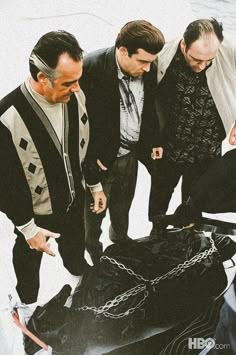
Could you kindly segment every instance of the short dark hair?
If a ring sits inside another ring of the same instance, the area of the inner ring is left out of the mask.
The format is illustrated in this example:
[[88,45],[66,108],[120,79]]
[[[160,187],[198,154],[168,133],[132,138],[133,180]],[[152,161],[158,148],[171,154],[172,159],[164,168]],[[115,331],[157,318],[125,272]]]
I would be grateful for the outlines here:
[[122,46],[126,47],[128,52],[129,56],[136,53],[139,48],[144,50],[149,53],[154,54],[158,53],[163,48],[165,41],[164,36],[160,30],[156,27],[151,24],[151,23],[144,20],[135,20],[137,21],[132,21],[125,24],[121,29],[117,37],[115,44],[116,47],[119,48]]
[[200,37],[215,33],[215,34],[220,42],[222,42],[224,37],[223,36],[223,25],[214,18],[209,18],[211,19],[202,19],[196,20],[190,23],[186,29],[183,36],[186,46],[186,50],[190,49],[191,44],[200,38]]
[[[43,60],[51,69],[55,69],[57,66],[59,57],[64,53],[68,53],[71,58],[75,61],[80,61],[83,56],[83,51],[79,44],[77,40],[73,35],[68,32],[61,30],[56,31],[52,31],[47,33],[41,37],[33,49],[31,55],[35,54]],[[30,72],[34,80],[38,82],[37,75],[40,70],[30,60],[29,64],[30,68]]]

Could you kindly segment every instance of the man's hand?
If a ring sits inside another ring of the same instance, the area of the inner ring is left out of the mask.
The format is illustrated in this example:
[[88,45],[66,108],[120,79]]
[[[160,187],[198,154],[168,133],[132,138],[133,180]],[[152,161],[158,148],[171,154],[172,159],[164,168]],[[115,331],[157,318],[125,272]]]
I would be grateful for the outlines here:
[[107,199],[105,193],[102,191],[98,191],[100,192],[92,192],[93,200],[94,198],[94,203],[91,204],[90,207],[92,211],[93,212],[97,214],[98,214],[104,211],[106,207]]
[[97,159],[97,163],[100,169],[106,171],[107,169],[108,168],[104,166],[99,159]]
[[50,248],[50,243],[47,243],[47,238],[50,237],[55,238],[59,238],[60,236],[60,234],[58,233],[54,233],[45,229],[40,229],[38,233],[33,237],[27,240],[27,242],[31,248],[41,252],[45,252],[47,254],[51,256],[55,256],[55,255]]
[[229,143],[232,145],[236,145],[236,126],[234,126],[231,131],[230,134],[229,139]]
[[154,147],[156,148],[152,148],[151,158],[154,160],[159,159],[161,159],[163,154],[163,148],[161,147]]
[[[92,194],[94,201],[95,202],[90,205],[90,209],[95,213],[98,214],[104,211],[106,208],[107,199],[105,193],[102,191],[93,191]],[[106,171],[107,169],[108,168],[104,166],[98,158],[97,160],[97,164],[101,170]]]

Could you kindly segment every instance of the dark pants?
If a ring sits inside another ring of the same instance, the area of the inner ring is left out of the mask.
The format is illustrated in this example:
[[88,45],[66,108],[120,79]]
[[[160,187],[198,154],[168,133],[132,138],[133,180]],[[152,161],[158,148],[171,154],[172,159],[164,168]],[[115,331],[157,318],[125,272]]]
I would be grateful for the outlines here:
[[165,214],[168,208],[174,190],[178,183],[181,176],[182,176],[182,201],[186,201],[189,196],[191,187],[194,182],[198,180],[201,175],[205,172],[209,165],[210,165],[211,161],[205,161],[200,164],[179,164],[169,161],[164,158],[155,161],[155,165],[153,169],[151,181],[151,188],[149,204],[149,218],[151,221],[155,220],[155,217],[162,214]]
[[214,160],[210,167],[200,178],[192,187],[190,195],[193,203],[200,211],[215,213],[232,212],[236,212],[236,149],[233,149],[225,154],[225,155]]
[[[109,234],[110,239],[113,241],[127,237],[129,222],[129,212],[135,192],[137,177],[138,161],[131,153],[116,159],[111,170],[102,183],[104,192],[105,192],[107,199],[107,206],[109,210],[111,223]],[[101,225],[106,214],[106,210],[98,215],[90,211],[90,205],[93,201],[92,196],[89,190],[87,190],[85,212],[85,222],[86,248],[89,252],[101,249],[99,239],[102,232]]]
[[[58,249],[63,261],[64,266],[74,275],[81,275],[86,264],[84,257],[84,220],[82,211],[79,211],[75,203],[66,214],[57,218],[55,218],[48,216],[43,216],[35,219],[38,226],[61,234],[59,238],[55,239],[58,244]],[[41,252],[31,249],[25,240],[24,236],[16,230],[17,238],[13,250],[13,262],[17,280],[17,284],[16,288],[22,302],[28,304],[37,301],[39,286],[39,273],[42,256]]]

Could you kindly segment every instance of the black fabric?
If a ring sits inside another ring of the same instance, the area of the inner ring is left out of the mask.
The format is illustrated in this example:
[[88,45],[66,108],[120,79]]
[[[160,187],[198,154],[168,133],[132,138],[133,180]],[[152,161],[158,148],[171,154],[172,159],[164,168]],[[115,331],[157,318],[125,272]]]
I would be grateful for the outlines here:
[[[68,308],[64,307],[64,305],[71,292],[71,288],[69,285],[65,285],[57,295],[52,299],[44,306],[38,306],[34,312],[27,326],[36,336],[38,335],[41,337],[40,340],[45,339],[47,340],[47,345],[50,343],[53,348],[57,347],[60,343],[60,346],[67,342],[69,334],[69,330],[68,323],[70,324],[73,320],[71,312]],[[29,355],[33,355],[42,348],[31,340],[28,336],[26,336],[24,341],[26,353]],[[47,316],[45,320],[45,312]]]
[[28,222],[33,216],[32,198],[28,183],[25,178],[24,172],[10,133],[8,129],[0,121],[0,160],[1,164],[0,171],[0,210],[7,215],[9,219],[11,219],[14,224],[18,225],[22,225]]
[[[153,162],[153,170],[151,178],[152,179],[150,196],[149,205],[149,220],[154,221],[156,216],[166,213],[171,198],[175,188],[177,185],[181,176],[182,176],[182,182],[181,189],[182,201],[186,201],[188,199],[191,189],[192,185],[196,182],[198,185],[198,181],[201,177],[208,169],[213,163],[214,159],[210,160],[205,160],[198,164],[177,164],[166,159],[164,154],[163,159],[157,160]],[[201,194],[201,191],[197,191],[197,194]]]
[[[232,309],[230,305],[226,302],[225,302],[221,310],[220,314],[220,318],[215,334],[215,338],[217,346],[210,353],[210,355],[222,355],[220,354],[229,355],[236,354],[236,314],[235,309]],[[236,285],[236,279],[234,279],[234,288]],[[222,344],[226,346],[222,349]]]
[[[161,281],[160,285],[152,286],[148,282],[146,283],[147,289],[150,294],[144,308],[137,310],[141,318],[149,322],[157,319],[160,321],[164,319],[172,321],[187,316],[192,309],[194,302],[200,306],[210,297],[218,295],[224,287],[226,281],[224,272],[219,255],[217,252],[187,270],[175,278],[167,279]],[[200,252],[210,247],[210,242],[202,233],[197,234],[193,231],[183,231],[181,232],[167,232],[156,240],[148,238],[132,241],[127,244],[113,245],[107,248],[104,254],[114,259],[118,262],[125,265],[127,269],[131,269],[137,274],[141,274],[145,279],[150,280],[165,274],[179,264],[189,259]],[[104,261],[98,265],[94,274],[88,275],[88,280],[83,279],[83,291],[78,300],[80,306],[86,301],[88,305],[96,305],[103,304],[107,298],[107,292],[112,300],[118,294],[117,289],[121,294],[126,290],[136,286],[143,282],[108,261]],[[124,303],[114,308],[112,313],[119,313],[126,310],[136,304],[138,299],[143,298],[143,292],[136,298],[131,298]],[[101,283],[105,282],[109,287],[102,287],[103,291],[101,291]],[[76,302],[76,294],[73,301]]]
[[[208,238],[193,231],[167,232],[164,238],[153,239],[148,237],[129,242],[128,245],[112,245],[105,251],[104,256],[112,258],[126,267],[129,271],[122,267],[117,267],[115,262],[110,263],[106,258],[86,273],[73,295],[71,310],[62,310],[62,317],[56,317],[58,323],[51,326],[49,317],[54,319],[53,313],[47,311],[47,305],[41,317],[42,326],[47,328],[47,335],[37,325],[37,314],[33,315],[30,330],[45,342],[53,346],[56,352],[64,355],[79,354],[84,354],[90,346],[108,345],[114,348],[114,344],[128,343],[138,338],[148,326],[165,327],[175,327],[176,323],[180,323],[201,313],[223,290],[227,283],[221,259],[217,250],[211,255],[206,255],[201,261],[188,268],[177,277],[163,279],[158,285],[153,285],[148,281],[164,274],[199,253],[209,249],[211,245]],[[134,288],[138,291],[131,296],[117,298],[110,308],[107,303],[107,309],[96,313],[92,307],[99,307]],[[134,276],[132,270],[146,279],[146,281]],[[71,312],[71,317],[63,316],[64,312]],[[108,313],[119,315],[111,318]],[[142,303],[145,291],[147,298]],[[59,331],[63,328],[63,338]],[[138,292],[141,286],[143,292]],[[58,327],[58,333],[54,330]],[[64,343],[63,339],[68,339]],[[125,312],[124,316],[120,316]]]
[[206,339],[214,337],[215,332],[219,318],[220,310],[223,303],[223,297],[220,298],[212,302],[199,314],[169,330],[160,334],[154,335],[146,339],[119,348],[105,353],[107,355],[141,355],[145,354],[150,355],[199,355],[200,349],[190,349],[189,344],[189,338],[202,338]]
[[235,255],[236,251],[236,243],[229,237],[225,235],[222,235],[214,233],[212,235],[217,246],[217,248],[221,256],[222,261],[225,261],[232,258]]
[[[113,165],[112,169],[108,173],[106,179],[102,179],[103,190],[107,198],[107,207],[109,210],[111,224],[109,230],[109,238],[114,242],[127,237],[129,222],[129,210],[134,196],[137,178],[138,164],[137,159],[133,157],[132,153],[131,153],[124,156],[117,158]],[[103,229],[101,227],[103,218],[106,216],[106,210],[98,214],[91,212],[90,206],[93,201],[91,193],[88,189],[87,191],[85,209],[86,249],[95,253],[99,254],[99,239]]]
[[189,342],[190,338],[201,338],[205,339],[214,338],[215,331],[219,320],[220,310],[224,301],[224,297],[220,297],[215,301],[210,303],[208,307],[202,312],[192,319],[191,319],[187,325],[185,324],[181,331],[175,335],[176,336],[170,339],[168,345],[164,344],[163,348],[158,355],[199,355],[203,349],[194,349],[193,346],[191,347]]
[[232,149],[234,150],[229,151],[215,161],[210,167],[191,188],[190,194],[192,201],[196,207],[201,211],[212,213],[236,212],[236,149]]
[[[236,148],[224,154],[223,156],[214,160],[206,171],[193,183],[189,192],[190,197],[187,202],[184,202],[178,206],[174,214],[172,215],[166,216],[167,225],[169,224],[181,227],[189,224],[198,222],[200,228],[202,228],[201,224],[208,224],[211,231],[217,231],[218,234],[226,234],[235,235],[236,223],[228,223],[211,219],[204,219],[199,220],[198,216],[202,214],[202,212],[215,213],[236,212]],[[162,195],[160,200],[163,201]],[[162,219],[166,219],[164,215]],[[153,219],[155,220],[155,215]]]
[[[97,174],[92,170],[97,166],[93,164],[99,158],[105,166],[110,169],[117,155],[120,145],[120,96],[116,61],[115,56],[115,47],[100,49],[85,56],[83,64],[83,74],[80,80],[80,84],[86,96],[86,105],[90,122],[90,140],[84,171],[87,182],[92,185],[99,181]],[[142,160],[150,160],[151,148],[158,146],[159,138],[158,119],[154,107],[154,99],[156,84],[156,67],[152,63],[150,72],[144,74],[144,103],[139,141],[137,145],[138,158]],[[89,164],[94,165],[90,170]]]
[[[80,201],[78,203],[74,202],[69,211],[58,219],[46,218],[42,216],[36,219],[36,222],[40,227],[57,232],[61,234],[60,238],[55,239],[58,245],[58,250],[62,258],[63,264],[73,275],[80,275],[82,274],[87,263],[84,258],[84,221],[83,214],[78,205]],[[17,236],[13,250],[13,263],[17,279],[16,289],[22,302],[29,304],[37,301],[37,299],[39,288],[39,271],[42,257],[42,253],[30,248],[24,237],[19,231],[15,230]]]

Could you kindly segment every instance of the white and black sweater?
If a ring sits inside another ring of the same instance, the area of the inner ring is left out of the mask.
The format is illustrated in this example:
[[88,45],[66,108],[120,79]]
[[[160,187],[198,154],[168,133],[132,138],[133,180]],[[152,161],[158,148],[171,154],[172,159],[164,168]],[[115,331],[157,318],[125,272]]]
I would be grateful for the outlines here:
[[84,190],[82,185],[83,179],[81,171],[81,164],[86,152],[89,138],[88,121],[85,105],[85,99],[82,92],[72,95],[70,102],[64,106],[64,145],[60,142],[50,122],[42,109],[32,96],[24,83],[0,101],[0,210],[8,216],[16,226],[24,225],[33,218],[37,221],[38,216],[41,221],[43,216],[59,216],[66,212],[74,199],[81,200],[81,208],[83,208]]

